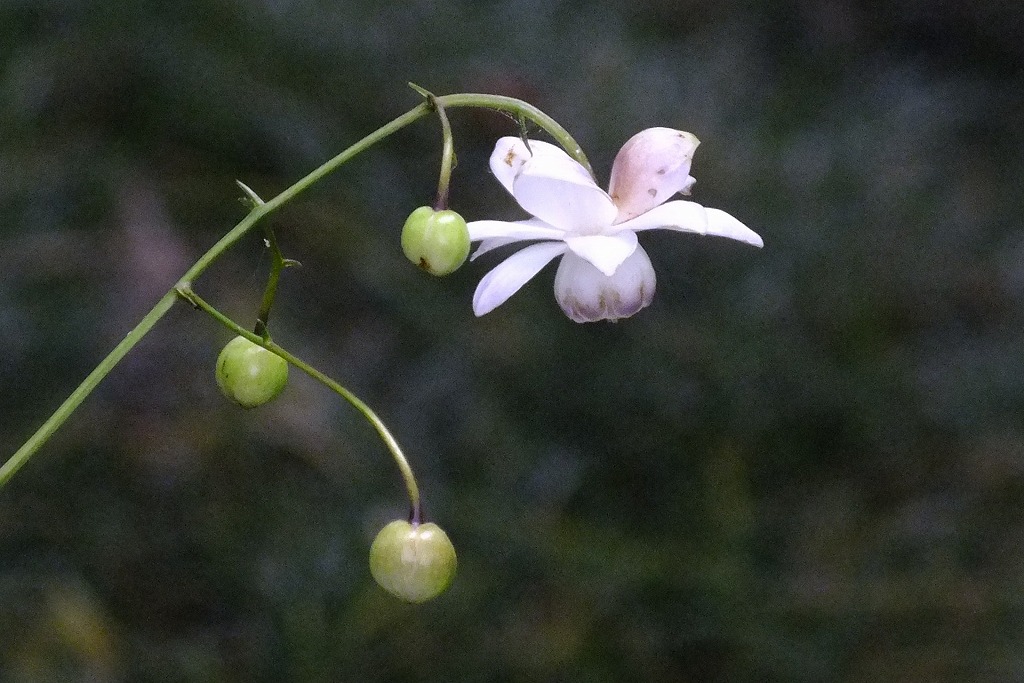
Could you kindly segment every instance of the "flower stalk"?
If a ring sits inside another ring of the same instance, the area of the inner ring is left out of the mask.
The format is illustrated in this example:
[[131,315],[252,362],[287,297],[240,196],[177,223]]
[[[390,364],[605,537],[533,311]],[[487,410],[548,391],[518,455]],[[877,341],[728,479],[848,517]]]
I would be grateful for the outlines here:
[[438,211],[447,209],[451,174],[454,166],[454,144],[450,124],[443,105],[439,104],[436,97],[431,95],[429,99],[438,114],[442,128],[442,156],[439,177],[437,198],[434,207]]
[[377,414],[364,402],[349,390],[339,383],[268,338],[262,337],[245,329],[206,301],[189,286],[182,285],[176,288],[176,294],[197,309],[206,313],[233,332],[264,348],[280,357],[339,395],[359,411],[374,428],[389,451],[398,467],[406,487],[410,502],[410,519],[414,519],[418,522],[421,517],[420,495],[413,471],[397,441]]
[[[265,339],[269,339],[268,323],[271,309],[276,298],[276,294],[281,272],[285,268],[300,265],[297,261],[285,259],[277,241],[275,232],[269,223],[264,225],[265,243],[270,252],[271,258],[271,265],[267,283],[254,329],[256,334]],[[248,201],[253,207],[262,205],[266,203],[258,196],[256,192],[240,181],[236,180],[236,184],[245,192]]]
[[[66,399],[0,468],[0,487],[4,486],[50,438],[134,346],[147,335],[180,297],[188,298],[195,306],[198,300],[186,297],[181,292],[190,292],[192,283],[258,223],[359,154],[432,112],[463,107],[483,108],[509,113],[518,119],[531,121],[547,133],[575,160],[592,175],[589,162],[578,144],[566,130],[552,118],[532,105],[514,98],[478,93],[464,93],[436,97],[422,103],[377,129],[324,163],[265,203],[245,186],[240,185],[252,201],[252,207],[248,214],[200,257],[142,319],[87,376]],[[261,335],[235,330],[241,334],[275,352],[332,388],[367,416],[395,457],[406,479],[415,514],[418,515],[418,493],[408,465],[390,434],[376,416],[357,398],[325,376],[317,378],[318,371],[302,363],[263,337],[266,333],[266,321],[276,288],[276,280],[272,277],[264,297],[264,310],[261,306]]]

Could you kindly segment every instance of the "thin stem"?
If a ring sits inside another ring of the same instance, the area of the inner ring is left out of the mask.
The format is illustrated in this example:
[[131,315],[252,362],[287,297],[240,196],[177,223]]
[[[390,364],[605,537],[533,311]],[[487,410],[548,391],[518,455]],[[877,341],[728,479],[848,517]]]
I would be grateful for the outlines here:
[[[217,258],[244,235],[255,223],[276,210],[361,152],[433,111],[430,102],[424,102],[376,130],[323,164],[267,202],[254,208],[247,217],[230,231],[193,265],[180,280],[179,284],[192,282]],[[575,159],[593,175],[589,162],[579,145],[565,129],[553,119],[532,105],[514,98],[483,94],[468,93],[436,97],[436,103],[440,106],[449,108],[460,107],[475,107],[506,111],[533,121],[550,135]]]
[[269,339],[265,339],[246,330],[214,307],[187,286],[178,286],[176,293],[197,308],[205,312],[229,329],[277,355],[323,384],[343,398],[361,413],[374,428],[390,452],[400,472],[405,484],[410,502],[412,518],[418,523],[421,517],[421,507],[419,490],[411,467],[396,440],[376,413],[358,397],[339,383]]
[[363,151],[419,119],[430,111],[430,105],[423,103],[366,136],[317,168],[265,203],[256,205],[245,219],[244,219],[223,237],[194,264],[179,281],[178,285],[187,285],[193,281],[213,263],[224,251],[235,243],[259,221],[279,208],[324,177]]
[[544,130],[593,175],[589,162],[579,146],[569,133],[553,119],[535,107],[518,99],[494,95],[468,93],[435,97],[434,104],[424,102],[377,129],[323,164],[265,203],[260,203],[253,192],[240,183],[255,204],[249,214],[222,237],[190,267],[173,288],[165,294],[132,331],[105,357],[60,406],[37,430],[0,468],[0,488],[13,476],[68,418],[114,367],[153,327],[170,308],[181,290],[190,290],[192,282],[261,220],[269,215],[358,154],[431,112],[435,107],[476,107],[508,112],[520,119],[529,119]]
[[429,101],[435,107],[441,123],[442,129],[443,147],[438,186],[437,200],[434,208],[439,211],[447,209],[450,181],[453,166],[454,154],[454,144],[450,124],[443,105],[438,102],[436,96],[430,95]]
[[466,107],[486,108],[507,112],[518,118],[524,118],[532,121],[551,136],[564,150],[587,170],[590,175],[594,175],[592,168],[582,149],[572,136],[556,121],[536,107],[518,99],[502,96],[471,93],[441,96],[436,98],[439,104],[447,108]]
[[178,296],[177,288],[187,287],[221,255],[243,237],[256,223],[326,175],[356,155],[428,113],[431,107],[424,103],[368,135],[307,175],[268,202],[254,206],[250,213],[219,240],[188,269],[174,288],[167,292],[136,326],[82,382],[62,404],[0,468],[0,487],[4,486],[10,479],[39,449],[71,415],[100,382],[135,345],[144,337],[172,306]]
[[6,484],[14,475],[39,449],[57,430],[116,365],[153,327],[171,308],[177,298],[173,290],[163,296],[156,305],[92,371],[45,422],[36,431],[0,468],[0,487]]
[[259,337],[269,338],[268,326],[270,314],[275,299],[281,272],[286,266],[286,262],[277,242],[274,230],[268,223],[264,227],[267,245],[271,253],[271,267],[255,326],[255,332]]
[[[271,254],[271,267],[261,304],[257,317],[254,329],[255,334],[264,338],[269,338],[268,325],[270,312],[274,303],[280,274],[286,264],[276,239],[276,235],[271,224],[264,224],[265,243]],[[256,192],[240,181],[236,180],[236,184],[247,194],[247,202],[251,208],[265,204]]]

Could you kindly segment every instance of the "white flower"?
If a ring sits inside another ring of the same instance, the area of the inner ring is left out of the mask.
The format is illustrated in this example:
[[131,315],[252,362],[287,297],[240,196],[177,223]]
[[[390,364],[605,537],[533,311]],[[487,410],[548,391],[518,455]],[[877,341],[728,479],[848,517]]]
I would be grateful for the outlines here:
[[576,322],[615,320],[633,315],[651,302],[655,288],[655,273],[646,252],[638,244],[636,232],[657,228],[727,237],[762,247],[762,239],[730,214],[685,200],[665,201],[678,192],[688,194],[695,181],[689,174],[692,155],[699,142],[692,134],[666,128],[651,128],[634,135],[622,148],[614,161],[608,194],[599,188],[586,170],[559,147],[544,142],[510,137],[500,138],[489,161],[493,174],[533,218],[516,222],[484,220],[467,223],[472,241],[482,241],[472,258],[496,248],[519,241],[540,240],[507,258],[480,281],[472,304],[476,315],[481,317],[503,303],[554,258],[563,256],[555,278],[555,296],[563,311]]

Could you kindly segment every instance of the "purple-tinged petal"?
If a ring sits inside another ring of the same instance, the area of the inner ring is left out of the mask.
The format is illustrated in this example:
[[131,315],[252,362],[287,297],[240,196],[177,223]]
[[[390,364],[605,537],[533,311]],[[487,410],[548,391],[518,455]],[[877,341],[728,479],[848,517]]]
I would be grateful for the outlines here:
[[643,248],[638,246],[629,258],[624,261],[612,276],[605,275],[587,261],[568,251],[563,257],[556,274],[554,286],[556,299],[567,316],[579,323],[606,320],[612,321],[631,316],[651,303],[655,291],[656,277],[649,258]]
[[630,231],[625,231],[612,235],[593,235],[567,238],[565,241],[571,251],[591,264],[608,277],[613,275],[618,267],[637,249],[638,244],[636,234]]
[[533,277],[548,263],[566,250],[566,245],[561,242],[546,242],[526,247],[508,258],[493,269],[481,280],[474,294],[473,309],[476,316],[484,315],[503,303]]
[[618,208],[617,223],[628,221],[663,203],[678,192],[688,194],[695,181],[689,174],[692,158],[699,142],[691,133],[666,128],[650,128],[636,134],[626,142],[617,155],[612,168],[609,189],[609,193]]

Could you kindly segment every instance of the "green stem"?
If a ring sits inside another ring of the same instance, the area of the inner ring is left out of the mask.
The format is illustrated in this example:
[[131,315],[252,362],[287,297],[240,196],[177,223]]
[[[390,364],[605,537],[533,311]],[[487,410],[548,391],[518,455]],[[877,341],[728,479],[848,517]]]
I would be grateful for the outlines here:
[[113,368],[153,327],[174,304],[176,297],[173,290],[163,296],[157,304],[97,366],[89,374],[85,379],[43,424],[0,468],[0,486],[1,488],[56,431]]
[[454,154],[454,144],[449,121],[443,106],[438,103],[436,97],[431,95],[429,100],[435,107],[441,123],[443,144],[437,198],[434,208],[439,211],[447,209],[450,181],[453,166]]
[[532,121],[553,138],[566,152],[586,169],[590,175],[595,176],[590,163],[582,149],[572,136],[555,120],[534,106],[515,98],[493,95],[469,93],[442,96],[436,98],[439,105],[449,108],[466,107],[486,108],[510,113],[517,118],[524,118]]
[[[360,140],[329,160],[265,203],[253,202],[254,206],[247,216],[220,239],[191,266],[173,288],[165,294],[137,325],[82,382],[62,404],[0,468],[0,488],[11,478],[70,416],[99,383],[136,344],[146,335],[173,304],[181,289],[189,290],[194,280],[261,220],[360,153],[434,110],[430,102],[423,102]],[[593,174],[587,158],[571,135],[553,119],[532,105],[517,99],[493,95],[469,93],[435,97],[434,106],[447,108],[464,107],[487,108],[510,113],[517,117],[531,120],[550,135],[575,159]],[[242,184],[242,188],[252,199],[256,195]]]
[[411,467],[397,441],[374,411],[347,388],[269,339],[265,339],[246,330],[214,307],[187,286],[182,286],[176,289],[177,294],[197,308],[205,312],[236,334],[243,336],[284,359],[288,362],[323,384],[343,398],[361,413],[374,428],[390,452],[403,478],[410,501],[411,517],[418,523],[421,518],[421,507],[419,490]]
[[[272,226],[268,222],[264,227],[265,241],[271,255],[271,267],[254,328],[255,334],[265,339],[269,337],[268,325],[270,312],[274,303],[281,271],[286,267],[286,262],[280,249]],[[236,181],[237,185],[246,193],[251,208],[265,204],[256,192],[240,181]]]
[[281,272],[285,266],[285,261],[276,240],[276,235],[268,223],[264,228],[268,246],[271,252],[271,267],[255,326],[255,334],[264,338],[269,338],[268,326],[270,313],[275,299]]

